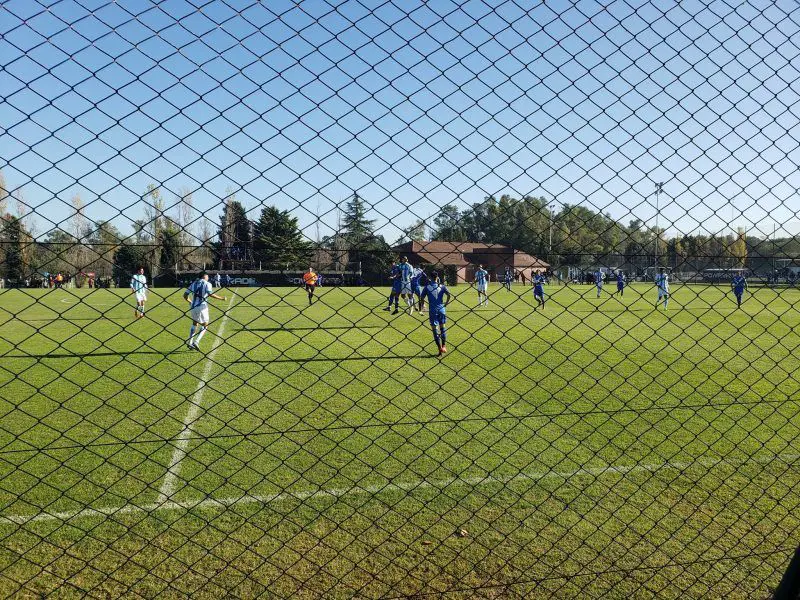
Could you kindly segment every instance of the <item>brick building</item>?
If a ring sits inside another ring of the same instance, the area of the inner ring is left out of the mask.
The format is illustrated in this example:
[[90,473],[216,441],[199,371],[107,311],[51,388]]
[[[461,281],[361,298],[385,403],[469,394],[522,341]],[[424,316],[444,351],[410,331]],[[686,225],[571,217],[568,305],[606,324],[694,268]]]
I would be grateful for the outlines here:
[[478,265],[482,264],[489,273],[492,281],[500,281],[507,267],[511,269],[515,276],[515,280],[529,282],[535,273],[544,272],[549,268],[549,264],[531,255],[504,245],[466,242],[436,241],[413,241],[393,247],[393,251],[402,256],[406,256],[412,265],[430,266],[430,268],[444,271],[448,267],[454,270],[458,282],[472,282]]

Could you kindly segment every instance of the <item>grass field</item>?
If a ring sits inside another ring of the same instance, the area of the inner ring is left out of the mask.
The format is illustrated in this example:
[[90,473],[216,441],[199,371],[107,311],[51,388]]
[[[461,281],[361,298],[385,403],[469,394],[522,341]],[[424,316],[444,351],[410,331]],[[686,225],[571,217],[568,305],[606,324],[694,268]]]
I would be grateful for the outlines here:
[[621,301],[588,286],[552,287],[546,311],[534,312],[530,288],[508,292],[492,285],[490,306],[477,308],[474,289],[461,285],[448,309],[450,354],[438,360],[426,317],[383,313],[387,289],[324,287],[310,310],[303,292],[287,288],[238,289],[229,301],[213,304],[211,329],[199,354],[185,348],[188,325],[181,290],[153,289],[146,319],[134,322],[130,298],[121,290],[3,290],[0,301],[0,596],[198,596],[392,597],[449,591],[448,597],[569,597],[607,594],[612,597],[766,597],[800,541],[800,290],[755,289],[739,311],[724,288],[675,285],[669,311],[655,311],[653,287],[634,283]]

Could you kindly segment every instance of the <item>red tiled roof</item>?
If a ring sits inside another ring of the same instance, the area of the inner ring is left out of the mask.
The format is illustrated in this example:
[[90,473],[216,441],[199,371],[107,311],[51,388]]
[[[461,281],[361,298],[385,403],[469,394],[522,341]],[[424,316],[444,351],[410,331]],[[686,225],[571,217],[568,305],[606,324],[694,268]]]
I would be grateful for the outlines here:
[[392,248],[396,253],[411,255],[411,262],[421,261],[432,265],[444,265],[465,266],[482,262],[489,263],[501,263],[508,266],[523,268],[527,267],[540,268],[550,267],[547,263],[522,251],[512,249],[505,245],[468,242],[434,241],[413,241]]

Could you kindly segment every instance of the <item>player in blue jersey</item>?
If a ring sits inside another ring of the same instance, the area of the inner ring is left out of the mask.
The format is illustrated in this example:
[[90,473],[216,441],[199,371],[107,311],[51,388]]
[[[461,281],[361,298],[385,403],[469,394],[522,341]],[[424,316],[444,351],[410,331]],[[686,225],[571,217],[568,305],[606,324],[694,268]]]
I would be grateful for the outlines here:
[[[411,280],[412,280],[414,270],[408,262],[408,258],[404,256],[400,258],[400,263],[398,266],[398,276],[400,284],[400,297],[402,297],[406,305],[409,314],[413,313],[414,307],[414,300]],[[398,313],[397,303],[393,315]]]
[[511,291],[511,288],[513,280],[513,273],[511,269],[507,267],[504,272],[503,285],[507,290]]
[[533,275],[533,285],[534,283],[533,292],[535,301],[539,304],[533,307],[535,312],[537,306],[542,308],[543,311],[545,307],[545,299],[544,286],[546,282],[546,276],[542,273],[537,273]]
[[618,270],[616,275],[617,281],[617,294],[624,298],[624,289],[626,285],[626,278],[624,273],[622,270]]
[[389,277],[392,283],[392,285],[388,299],[388,306],[383,310],[390,311],[393,301],[395,305],[395,311],[396,313],[398,308],[401,285],[399,277],[399,265],[393,261],[390,270]]
[[479,263],[478,268],[475,272],[475,281],[477,289],[478,299],[478,306],[484,305],[488,305],[489,302],[487,293],[489,274]]
[[424,308],[425,298],[425,288],[431,281],[425,271],[420,268],[419,270],[420,272],[417,283],[418,306],[418,310],[421,314]]
[[423,295],[427,299],[429,306],[429,320],[432,330],[433,336],[439,352],[440,357],[447,352],[446,341],[446,307],[450,300],[451,296],[446,286],[439,281],[438,274],[434,271],[432,274],[429,282],[424,289]]
[[669,297],[669,278],[663,267],[662,267],[657,275],[656,274],[655,281],[658,292],[658,298],[655,305],[657,307],[663,301],[664,310],[667,310]]
[[[190,316],[192,320],[192,324],[187,345],[190,349],[199,350],[199,343],[207,330],[209,322],[209,313],[208,298],[214,298],[218,300],[226,300],[226,297],[214,294],[212,285],[208,280],[208,274],[203,272],[198,279],[191,284],[183,294],[184,299],[190,302]],[[200,325],[200,330],[195,341],[195,330]]]
[[603,286],[604,278],[603,271],[599,270],[594,273],[594,282],[597,288],[597,298],[600,298]]
[[741,308],[742,303],[743,295],[748,286],[746,279],[743,274],[736,274],[733,278],[731,285],[733,291],[737,301],[737,307]]

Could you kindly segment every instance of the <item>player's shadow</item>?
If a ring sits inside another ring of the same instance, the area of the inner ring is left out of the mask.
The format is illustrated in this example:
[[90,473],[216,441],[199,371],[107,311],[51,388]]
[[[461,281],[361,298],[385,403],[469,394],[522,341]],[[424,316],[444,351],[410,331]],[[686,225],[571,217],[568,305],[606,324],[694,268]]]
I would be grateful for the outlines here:
[[156,355],[166,357],[174,354],[174,351],[163,352],[148,350],[122,351],[109,351],[100,352],[76,353],[59,352],[61,353],[33,354],[8,354],[0,355],[0,359],[34,359],[38,360],[45,359],[80,358],[105,357],[111,356],[118,357],[123,357],[141,355]]
[[353,361],[375,361],[383,359],[389,359],[405,360],[425,358],[425,355],[415,354],[413,355],[396,355],[364,356],[360,355],[336,358],[328,357],[294,358],[283,357],[281,358],[257,360],[255,359],[241,359],[231,362],[234,364],[259,364],[266,365],[274,363],[299,363],[301,364],[319,362],[330,362],[337,363]]
[[242,327],[238,328],[239,331],[256,332],[285,331],[330,331],[356,329],[373,329],[384,328],[385,324],[369,326],[354,324],[347,325],[322,327],[323,326],[306,326],[290,327],[282,326],[249,328],[251,327]]

